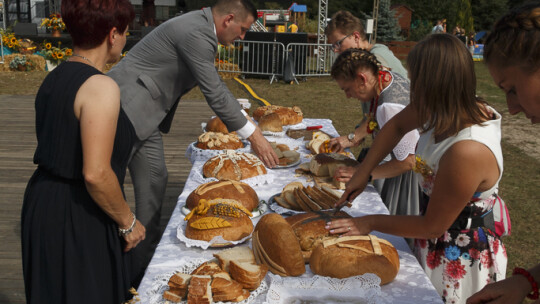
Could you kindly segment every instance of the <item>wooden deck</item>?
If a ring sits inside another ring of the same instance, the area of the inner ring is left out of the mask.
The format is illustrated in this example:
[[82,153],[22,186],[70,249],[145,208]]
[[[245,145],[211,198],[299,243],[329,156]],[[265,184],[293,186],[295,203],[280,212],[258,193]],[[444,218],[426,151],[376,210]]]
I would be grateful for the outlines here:
[[[34,96],[0,95],[0,245],[0,303],[25,303],[22,271],[20,233],[20,215],[24,191],[27,183],[35,168],[32,159],[36,144],[34,126]],[[207,120],[213,113],[205,101],[182,101],[179,106],[170,133],[164,136],[165,153],[169,176],[165,200],[163,208],[161,225],[165,228],[178,196],[181,192],[191,168],[191,164],[185,156],[185,151],[189,143],[193,142],[201,132],[200,123]],[[128,200],[133,208],[133,197],[131,181],[128,173],[125,187]]]

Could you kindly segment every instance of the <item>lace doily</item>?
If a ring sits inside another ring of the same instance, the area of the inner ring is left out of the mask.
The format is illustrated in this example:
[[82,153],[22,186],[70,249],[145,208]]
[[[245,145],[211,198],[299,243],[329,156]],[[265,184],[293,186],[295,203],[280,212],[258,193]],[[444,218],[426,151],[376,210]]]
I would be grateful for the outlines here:
[[[223,150],[201,149],[196,146],[197,142],[193,142],[187,147],[185,156],[190,159],[191,163],[193,163],[198,160],[202,160],[205,161],[218,154],[222,154],[227,150]],[[244,145],[244,147],[239,149],[233,150],[237,152],[242,152],[249,153],[251,150],[251,146],[249,142],[250,141],[242,140],[241,141]]]
[[[148,303],[163,304],[169,303],[168,301],[163,299],[162,295],[164,291],[168,290],[168,282],[171,276],[175,273],[180,272],[189,274],[190,273],[203,263],[209,260],[206,258],[198,258],[194,259],[186,260],[179,267],[175,267],[174,270],[169,271],[155,276],[152,281],[151,288],[147,291],[146,296]],[[245,300],[237,303],[245,304],[249,303],[255,299],[259,295],[264,292],[268,289],[268,285],[264,279],[256,290],[250,292],[250,296]],[[186,301],[183,301],[179,303],[186,303]],[[217,303],[224,303],[222,302],[214,302]],[[227,303],[232,303],[230,302],[224,302]]]
[[380,278],[374,274],[369,273],[362,275],[343,279],[339,279],[315,275],[309,278],[287,277],[283,277],[269,273],[271,281],[267,295],[265,304],[302,303],[319,303],[323,304],[336,303],[360,303],[373,304],[382,303],[380,285]]
[[188,221],[182,220],[181,224],[177,228],[177,238],[182,242],[188,247],[199,247],[205,250],[211,247],[220,247],[233,246],[242,243],[251,238],[251,234],[248,236],[237,241],[232,241],[226,240],[221,236],[216,236],[211,240],[209,242],[200,240],[196,240],[186,237],[184,232]]
[[[267,168],[267,174],[260,175],[245,179],[241,180],[241,182],[245,183],[252,187],[254,187],[258,185],[271,184],[278,175]],[[194,171],[190,178],[195,182],[199,184],[206,183],[213,181],[217,181],[218,179],[212,177],[208,178],[204,177],[202,171],[202,166],[197,170],[192,170]]]

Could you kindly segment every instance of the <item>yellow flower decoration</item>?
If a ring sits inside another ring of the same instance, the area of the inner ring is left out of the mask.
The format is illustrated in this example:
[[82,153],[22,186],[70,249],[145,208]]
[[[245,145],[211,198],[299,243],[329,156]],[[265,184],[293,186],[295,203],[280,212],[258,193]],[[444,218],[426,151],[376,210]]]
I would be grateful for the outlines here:
[[73,52],[71,51],[73,50],[68,48],[65,53],[66,56],[71,56]]
[[57,54],[57,59],[62,59],[64,56],[64,54],[60,52],[58,53]]
[[12,37],[10,40],[11,43],[13,44],[17,43],[17,41],[16,37]]
[[51,49],[52,45],[51,43],[47,43],[46,42],[45,47],[47,50]]

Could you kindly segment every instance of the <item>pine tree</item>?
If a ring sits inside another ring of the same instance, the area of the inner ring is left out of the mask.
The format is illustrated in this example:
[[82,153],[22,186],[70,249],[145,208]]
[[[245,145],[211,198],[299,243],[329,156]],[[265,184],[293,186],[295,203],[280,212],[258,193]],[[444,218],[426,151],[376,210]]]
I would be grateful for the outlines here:
[[387,41],[404,40],[400,35],[400,29],[396,15],[395,17],[396,12],[390,9],[390,0],[381,0],[379,4],[379,8],[377,26],[377,41]]

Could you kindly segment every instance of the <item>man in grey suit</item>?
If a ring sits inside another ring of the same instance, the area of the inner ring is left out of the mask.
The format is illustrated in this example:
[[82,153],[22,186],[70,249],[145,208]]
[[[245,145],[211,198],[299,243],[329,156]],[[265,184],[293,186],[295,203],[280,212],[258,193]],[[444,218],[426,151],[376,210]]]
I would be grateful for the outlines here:
[[167,182],[167,175],[161,134],[169,131],[174,114],[181,97],[198,84],[209,105],[227,126],[229,130],[235,130],[241,136],[249,140],[255,152],[268,168],[277,166],[278,158],[258,127],[248,120],[236,99],[221,80],[214,65],[214,60],[218,44],[230,45],[234,40],[243,38],[257,16],[257,12],[253,4],[248,0],[218,0],[213,7],[191,12],[169,20],[159,26],[147,35],[130,50],[127,56],[108,73],[119,85],[121,92],[121,105],[134,126],[138,138],[129,167],[135,191],[136,209],[136,216],[146,228],[146,240],[140,243],[134,253],[134,274],[136,281],[140,280],[161,236],[159,225],[161,209]]

